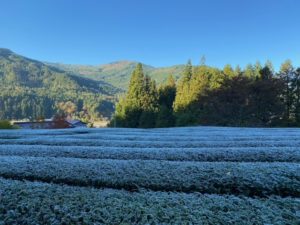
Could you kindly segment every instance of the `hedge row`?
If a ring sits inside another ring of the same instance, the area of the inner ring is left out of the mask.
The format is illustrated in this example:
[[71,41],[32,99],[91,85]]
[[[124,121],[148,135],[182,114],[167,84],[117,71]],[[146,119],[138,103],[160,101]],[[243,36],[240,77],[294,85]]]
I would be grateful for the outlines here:
[[155,141],[126,140],[102,140],[94,139],[90,140],[86,139],[68,138],[69,139],[50,137],[38,137],[29,139],[24,138],[20,139],[0,139],[0,145],[17,145],[37,145],[60,146],[90,146],[121,147],[140,148],[144,147],[159,148],[219,148],[242,147],[300,147],[300,140],[291,140],[287,139],[278,141],[276,140],[270,141],[258,140],[238,141],[216,141],[212,140],[204,141],[196,141],[192,142],[186,141],[171,141],[167,140]]
[[130,193],[125,191],[108,189],[98,189],[64,186],[34,182],[25,182],[0,179],[0,225],[15,224],[50,224],[54,225],[67,224],[109,224],[113,225],[122,224],[200,224],[241,224],[245,225],[260,224],[297,224],[299,221],[300,204],[299,199],[290,198],[270,197],[266,199],[242,197],[227,195],[192,194],[165,192],[156,192],[142,191],[138,193]]
[[297,147],[278,147],[238,148],[134,148],[112,147],[64,146],[27,145],[0,145],[0,155],[5,156],[21,156],[44,157],[65,157],[78,158],[103,159],[138,160],[136,159],[147,160],[157,160],[180,161],[200,161],[219,162],[223,161],[234,162],[300,162],[300,149]]
[[97,160],[72,158],[32,157],[8,157],[2,156],[0,159],[0,176],[7,178],[35,180],[48,182],[68,184],[82,186],[90,186],[99,188],[104,187],[137,191],[141,188],[158,191],[166,191],[197,192],[215,194],[236,194],[248,196],[267,196],[272,195],[300,197],[300,164],[296,163],[245,163],[223,162],[179,162],[147,160]]

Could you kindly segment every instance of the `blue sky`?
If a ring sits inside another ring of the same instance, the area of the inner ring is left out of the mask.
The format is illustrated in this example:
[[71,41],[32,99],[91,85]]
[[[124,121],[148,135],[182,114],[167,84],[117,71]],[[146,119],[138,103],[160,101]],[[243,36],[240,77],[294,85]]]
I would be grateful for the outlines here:
[[198,64],[202,55],[205,55],[207,64],[221,67],[228,63],[235,65],[239,64],[243,66],[250,62],[254,63],[259,59],[262,63],[269,58],[278,67],[281,62],[288,58],[292,60],[295,65],[300,65],[300,1],[296,0],[0,0],[0,47],[8,48],[20,54],[39,60],[77,64],[100,64],[120,60],[134,60],[156,66],[165,66],[184,63],[191,58],[194,64]]

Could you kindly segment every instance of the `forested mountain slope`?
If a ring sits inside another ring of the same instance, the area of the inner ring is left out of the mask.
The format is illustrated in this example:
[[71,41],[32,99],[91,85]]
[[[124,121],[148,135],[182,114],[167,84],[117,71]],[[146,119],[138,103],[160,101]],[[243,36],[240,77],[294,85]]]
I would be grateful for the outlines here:
[[[138,62],[130,61],[117,61],[112,63],[95,66],[89,65],[75,65],[55,63],[46,63],[50,65],[77,75],[99,81],[104,81],[116,87],[121,88],[124,90],[127,90],[129,83],[130,77],[132,73]],[[169,75],[173,75],[175,79],[179,78],[183,71],[184,67],[183,65],[177,65],[168,67],[164,67],[158,68],[144,64],[143,63],[144,72],[148,75],[153,79],[159,84],[160,84],[166,81]]]
[[76,113],[85,114],[90,117],[96,118],[110,115],[113,110],[113,105],[114,97],[120,90],[102,81],[97,81],[73,75],[55,67],[47,65],[41,62],[18,55],[7,49],[0,49],[0,86],[1,90],[0,95],[0,119],[17,119],[43,117],[50,117],[57,112],[58,103],[70,101],[76,105]]

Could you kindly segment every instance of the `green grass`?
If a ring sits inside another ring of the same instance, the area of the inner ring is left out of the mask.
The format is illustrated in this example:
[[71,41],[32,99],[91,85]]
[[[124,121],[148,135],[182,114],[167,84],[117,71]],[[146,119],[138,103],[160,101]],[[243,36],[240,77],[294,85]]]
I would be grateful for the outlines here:
[[9,122],[11,121],[4,120],[0,120],[0,129],[14,129],[18,128],[14,126]]

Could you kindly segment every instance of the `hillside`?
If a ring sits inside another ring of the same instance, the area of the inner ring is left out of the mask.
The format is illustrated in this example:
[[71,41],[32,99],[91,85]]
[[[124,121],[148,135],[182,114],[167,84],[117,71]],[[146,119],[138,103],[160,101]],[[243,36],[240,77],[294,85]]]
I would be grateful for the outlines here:
[[1,84],[6,86],[11,85],[26,87],[31,88],[70,89],[75,89],[78,91],[87,91],[95,93],[100,93],[106,95],[112,95],[119,91],[111,85],[101,81],[96,82],[93,80],[72,75],[62,70],[52,66],[50,66],[36,60],[34,60],[18,55],[11,51],[7,49],[0,49],[0,72]]
[[[1,90],[0,97],[0,119],[23,119],[25,118],[34,119],[38,117],[50,117],[58,111],[58,103],[70,101],[76,105],[76,116],[83,115],[89,119],[95,119],[105,117],[110,117],[114,109],[114,104],[116,100],[116,96],[128,87],[131,74],[138,62],[128,61],[119,61],[107,64],[97,66],[83,65],[73,65],[53,63],[46,63],[31,59],[17,54],[8,49],[0,48],[0,77],[1,81],[0,86]],[[158,84],[163,83],[171,73],[176,78],[178,79],[184,67],[181,65],[171,67],[157,68],[143,64],[145,73],[157,81]]]
[[[76,104],[78,112],[85,110],[89,112],[90,116],[94,117],[105,116],[109,116],[113,110],[114,95],[118,93],[120,90],[102,81],[97,81],[82,77],[76,76],[67,72],[52,66],[47,65],[41,62],[18,55],[7,49],[0,49],[0,77],[1,81],[0,86],[1,90],[0,97],[0,119],[14,119],[33,118],[42,116],[45,117],[51,117],[57,110],[57,103],[62,102],[71,101]],[[106,107],[99,107],[103,103]]]
[[[79,76],[92,79],[98,81],[103,81],[108,83],[116,87],[126,90],[128,86],[131,74],[138,62],[130,61],[118,61],[107,64],[92,66],[94,65],[75,65],[55,63],[47,63],[47,64],[55,67],[69,72]],[[176,79],[178,79],[183,70],[184,66],[183,65],[179,65],[168,67],[164,67],[158,68],[144,64],[143,63],[144,72],[152,78],[159,84],[164,82],[171,73]]]

